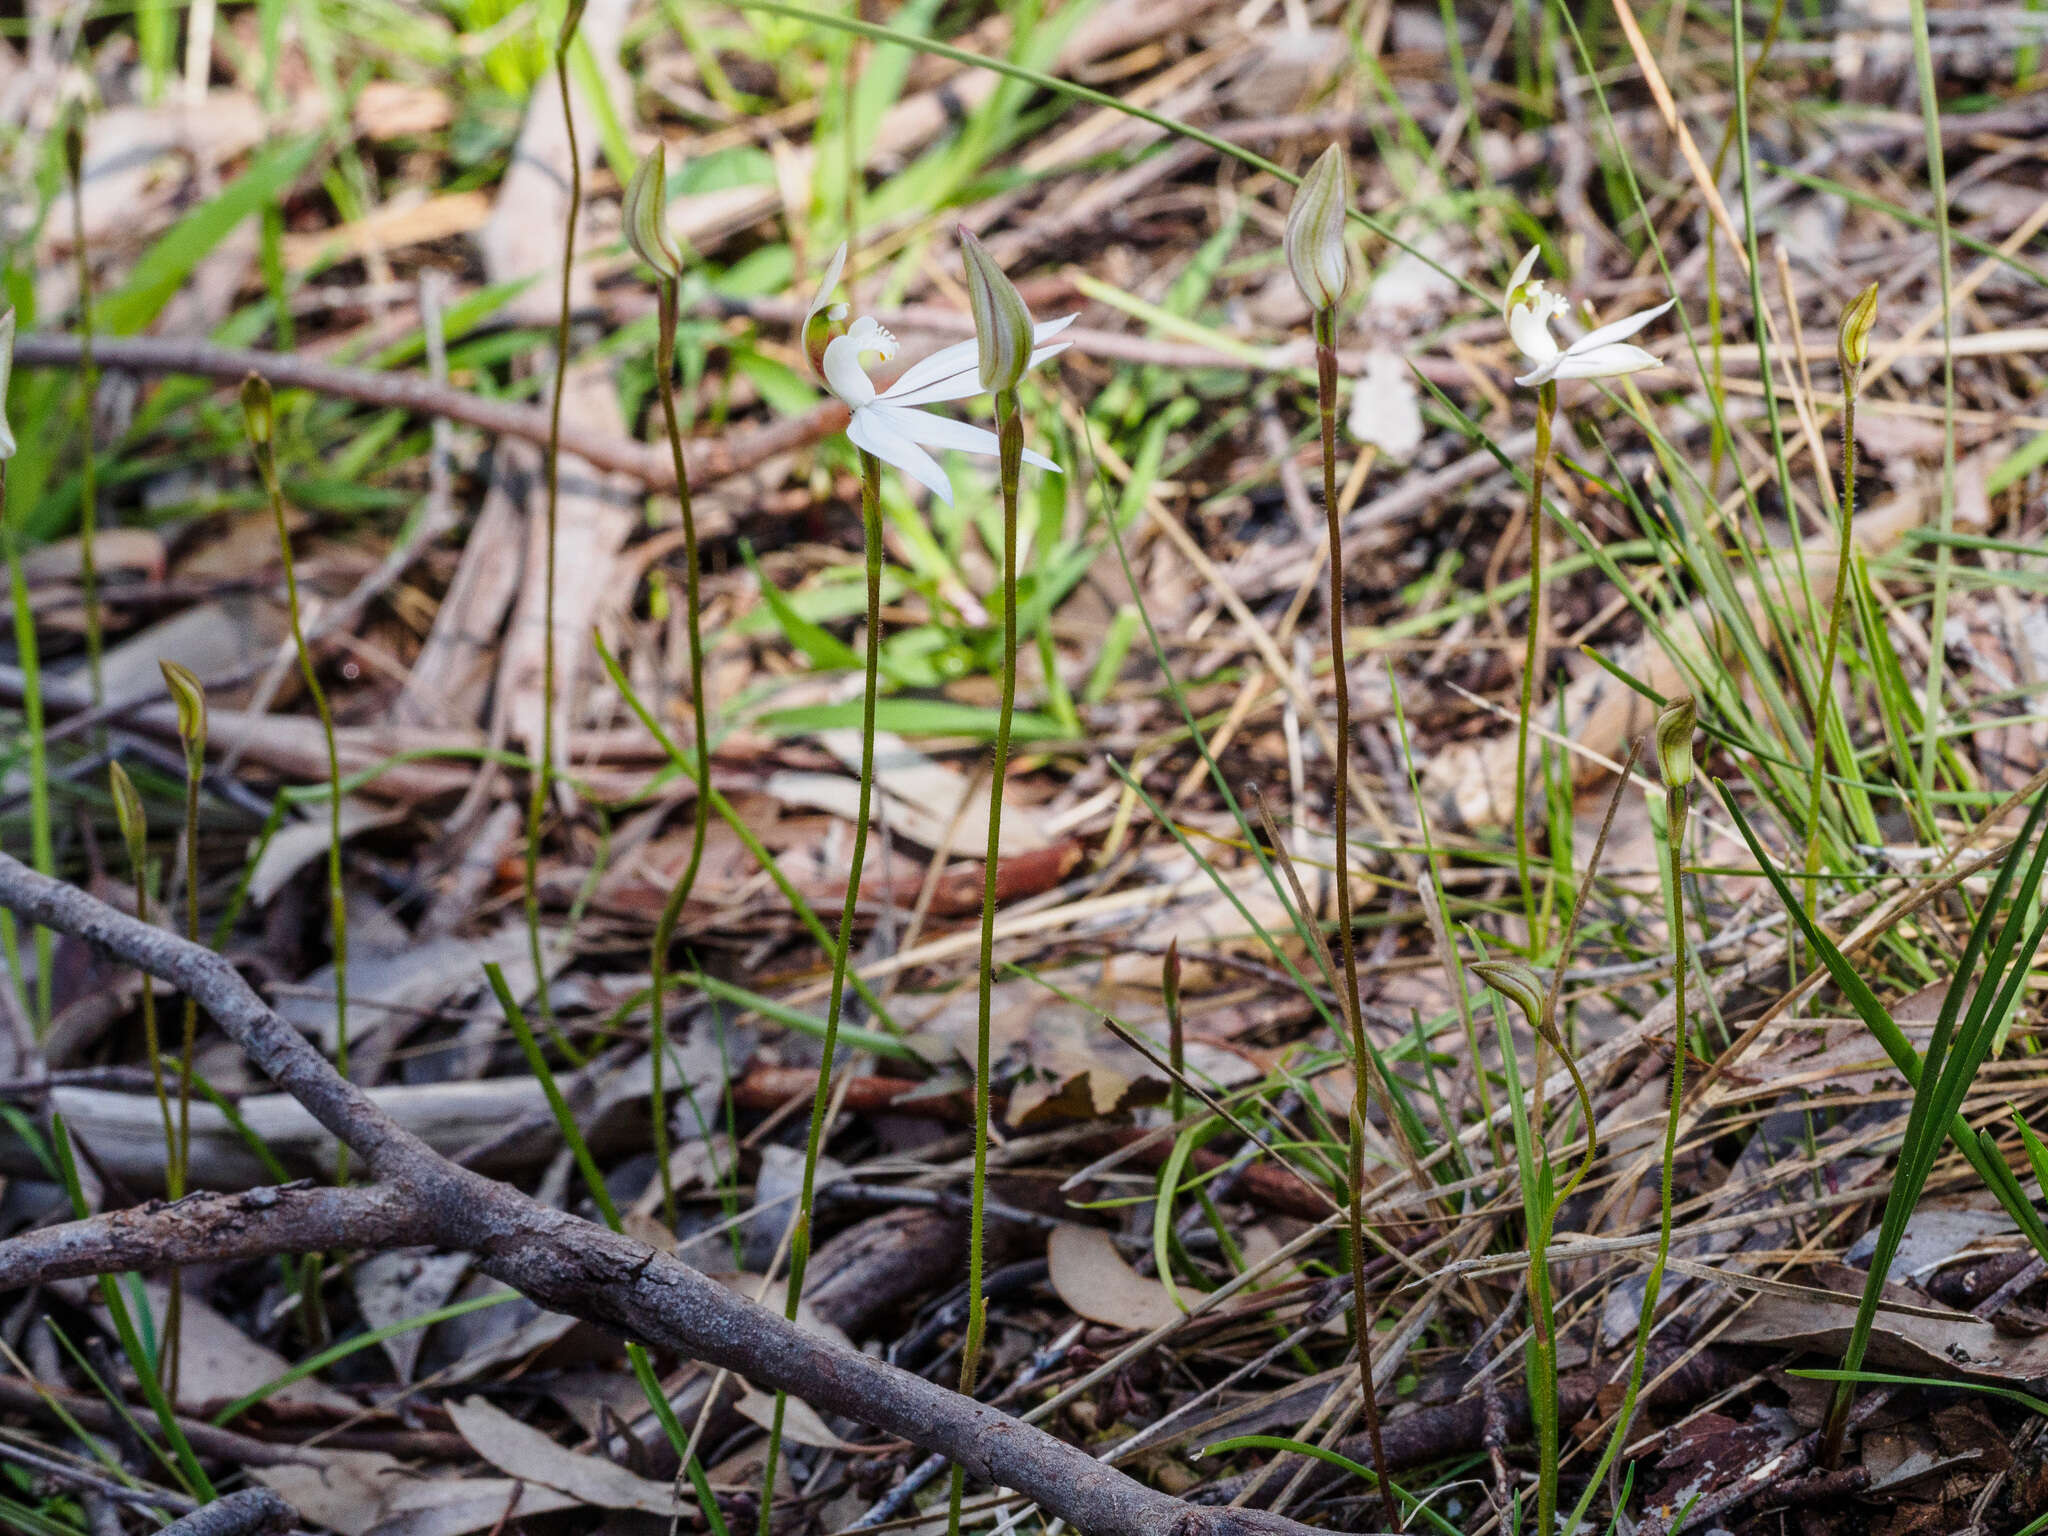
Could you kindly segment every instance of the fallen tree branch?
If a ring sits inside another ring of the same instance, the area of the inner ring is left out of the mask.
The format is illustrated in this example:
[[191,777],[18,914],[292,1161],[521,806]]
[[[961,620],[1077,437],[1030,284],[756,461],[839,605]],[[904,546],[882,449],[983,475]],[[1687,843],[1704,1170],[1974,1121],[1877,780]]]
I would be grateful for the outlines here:
[[238,1491],[197,1509],[163,1528],[158,1536],[271,1536],[292,1529],[297,1514],[282,1498],[267,1488],[258,1487]]
[[[176,374],[238,382],[249,373],[259,373],[277,388],[303,388],[323,395],[463,422],[491,434],[544,444],[550,441],[550,418],[547,409],[495,399],[436,383],[423,375],[342,367],[289,354],[224,347],[203,340],[149,337],[98,337],[94,342],[95,361],[101,370],[154,374]],[[751,470],[771,458],[827,436],[845,426],[848,413],[837,401],[827,401],[805,414],[721,437],[697,439],[686,443],[686,468],[693,486],[699,488]],[[601,469],[630,475],[652,490],[673,490],[676,481],[669,450],[562,423],[559,447]],[[74,336],[39,331],[17,338],[14,356],[19,367],[75,367],[80,365],[80,340]]]
[[[227,959],[125,915],[0,853],[0,906],[179,987],[204,1007],[259,1068],[361,1157],[395,1210],[408,1206],[438,1245],[474,1252],[479,1268],[547,1308],[716,1366],[944,1455],[981,1482],[1014,1489],[1092,1536],[1306,1536],[1307,1526],[1258,1510],[1193,1507],[1105,1466],[1088,1454],[992,1407],[800,1329],[673,1258],[626,1236],[539,1204],[513,1188],[454,1165],[390,1120],[360,1088],[342,1078],[311,1045],[264,1004]],[[0,1267],[25,1275],[11,1254],[20,1239],[0,1245]],[[63,1244],[50,1234],[34,1234],[32,1241]]]

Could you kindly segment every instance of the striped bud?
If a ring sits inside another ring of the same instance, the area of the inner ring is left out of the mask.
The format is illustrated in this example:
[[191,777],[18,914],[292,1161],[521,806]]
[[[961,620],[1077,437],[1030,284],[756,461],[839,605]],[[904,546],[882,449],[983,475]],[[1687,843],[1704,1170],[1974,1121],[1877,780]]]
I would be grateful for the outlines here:
[[1696,708],[1694,700],[1687,694],[1673,699],[1660,710],[1655,722],[1654,743],[1661,778],[1668,788],[1682,789],[1690,785],[1695,775],[1693,738],[1696,727]]
[[247,434],[252,444],[261,449],[268,449],[273,440],[274,430],[274,406],[272,392],[268,382],[259,374],[252,372],[245,376],[240,392]]
[[1875,320],[1880,283],[1874,281],[1853,299],[1843,312],[1838,339],[1839,358],[1842,371],[1847,375],[1861,369],[1867,357],[1869,336]]
[[626,236],[637,256],[664,279],[678,279],[682,272],[682,258],[667,229],[667,181],[665,169],[665,147],[660,143],[642,160],[625,194],[623,212]]
[[139,877],[145,865],[147,831],[146,814],[142,800],[132,781],[118,761],[109,764],[110,787],[117,823],[133,868]]
[[0,462],[10,458],[16,453],[16,441],[6,415],[6,403],[13,362],[16,321],[15,311],[10,306],[0,318]]
[[1539,979],[1529,966],[1513,960],[1489,959],[1472,963],[1470,968],[1493,991],[1516,1006],[1533,1030],[1547,1034],[1548,1028],[1544,1007],[1545,991]]
[[1345,226],[1351,192],[1348,161],[1343,146],[1333,143],[1317,160],[1298,186],[1284,232],[1284,250],[1293,278],[1313,311],[1333,310],[1344,300],[1351,286],[1351,265],[1345,239]]
[[178,734],[190,757],[203,753],[207,736],[207,709],[204,688],[197,676],[182,664],[167,659],[160,661],[160,670],[176,704]]
[[981,389],[996,395],[1014,390],[1029,366],[1035,328],[1021,295],[975,236],[963,228],[958,233],[978,345]]

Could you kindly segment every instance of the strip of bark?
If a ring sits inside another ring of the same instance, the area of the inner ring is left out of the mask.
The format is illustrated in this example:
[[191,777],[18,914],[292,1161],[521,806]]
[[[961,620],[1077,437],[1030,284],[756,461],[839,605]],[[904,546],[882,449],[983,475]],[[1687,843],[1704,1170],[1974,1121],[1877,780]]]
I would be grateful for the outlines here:
[[1197,1508],[1137,1482],[1073,1447],[990,1407],[853,1350],[810,1335],[687,1266],[630,1238],[537,1203],[510,1187],[455,1166],[389,1120],[357,1086],[344,1080],[306,1040],[266,1007],[229,962],[0,855],[0,906],[176,985],[199,1002],[257,1066],[356,1152],[392,1197],[413,1203],[440,1245],[473,1251],[481,1269],[547,1308],[714,1365],[944,1455],[979,1481],[1017,1490],[1092,1536],[1306,1536],[1307,1526],[1259,1510]]
[[[545,444],[551,435],[548,410],[500,400],[438,384],[420,374],[347,368],[290,354],[220,346],[203,340],[149,337],[95,338],[96,362],[102,371],[183,375],[237,382],[254,371],[277,388],[301,388],[329,396],[463,422],[491,434]],[[686,466],[692,485],[700,488],[758,467],[764,461],[844,429],[848,413],[837,401],[827,401],[804,415],[686,444]],[[601,469],[628,474],[652,490],[673,490],[676,478],[668,449],[587,430],[565,421],[560,434],[560,448]],[[14,361],[21,367],[79,367],[81,343],[76,336],[38,332],[17,338]]]

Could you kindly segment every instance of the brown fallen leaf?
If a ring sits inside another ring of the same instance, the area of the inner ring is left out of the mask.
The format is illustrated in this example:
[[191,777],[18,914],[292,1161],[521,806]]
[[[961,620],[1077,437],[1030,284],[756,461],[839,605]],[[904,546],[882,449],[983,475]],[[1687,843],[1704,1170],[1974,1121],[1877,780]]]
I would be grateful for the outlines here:
[[[1185,1315],[1161,1281],[1141,1275],[1123,1259],[1110,1235],[1099,1228],[1064,1222],[1049,1235],[1047,1250],[1050,1283],[1063,1302],[1079,1317],[1114,1327],[1146,1332],[1175,1321]],[[1200,1294],[1181,1289],[1183,1297]]]
[[633,1510],[664,1517],[695,1510],[693,1504],[679,1499],[673,1485],[647,1480],[608,1460],[572,1451],[539,1429],[519,1421],[479,1396],[448,1404],[448,1412],[458,1431],[485,1461],[517,1478],[541,1485],[571,1498],[577,1504],[613,1509]]

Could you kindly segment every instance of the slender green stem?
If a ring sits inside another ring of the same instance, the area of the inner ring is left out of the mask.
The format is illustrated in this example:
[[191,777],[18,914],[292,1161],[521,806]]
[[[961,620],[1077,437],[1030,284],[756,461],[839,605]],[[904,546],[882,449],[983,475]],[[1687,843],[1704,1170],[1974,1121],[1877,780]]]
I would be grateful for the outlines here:
[[1673,1225],[1676,1145],[1684,1092],[1687,1035],[1686,977],[1688,966],[1683,877],[1683,828],[1689,787],[1667,788],[1667,834],[1673,892],[1670,915],[1675,952],[1674,989],[1674,1055],[1661,1167],[1659,1236],[1655,1256],[1647,1273],[1629,1379],[1606,1447],[1563,1531],[1563,1536],[1574,1536],[1605,1476],[1628,1441],[1645,1372],[1648,1341],[1661,1293],[1661,1285],[1669,1256]]
[[[167,1169],[166,1188],[170,1200],[182,1199],[188,1188],[191,1139],[190,1116],[198,1012],[196,1000],[188,994],[183,1002],[178,1080],[178,1129],[174,1151]],[[203,744],[189,744],[186,751],[183,814],[186,937],[192,944],[199,944],[199,793],[204,770]],[[165,1319],[164,1376],[167,1390],[175,1400],[181,1358],[182,1272],[173,1269],[169,1278]],[[340,968],[337,964],[337,982],[340,986]]]
[[[175,1128],[164,1070],[152,978],[145,973],[141,975],[142,984],[140,1002],[145,1045],[164,1132],[167,1170],[176,1170],[179,1137]],[[136,915],[145,922],[149,920],[149,894],[146,860],[136,859],[132,871],[136,904]]]
[[1531,878],[1528,803],[1530,722],[1535,703],[1535,687],[1542,657],[1545,604],[1542,582],[1542,504],[1551,457],[1557,387],[1553,381],[1539,386],[1535,446],[1528,516],[1529,556],[1529,603],[1526,644],[1516,732],[1516,762],[1513,811],[1517,877],[1520,884],[1531,952],[1540,953],[1537,903]]
[[[48,758],[37,634],[16,527],[6,508],[6,459],[0,459],[0,552],[8,566],[17,664],[22,676],[22,716],[28,758],[31,858],[38,873],[53,874],[55,866],[49,794]],[[51,1026],[54,944],[50,930],[36,925],[31,931],[36,975],[31,1018],[38,1042]],[[8,953],[9,966],[18,987],[21,970],[11,946]],[[11,941],[15,931],[10,913],[1,934]]]
[[[267,437],[254,443],[255,460],[272,509],[283,563],[289,621],[302,680],[320,721],[329,775],[329,835],[327,863],[336,1011],[336,1070],[347,1076],[350,1039],[348,1021],[348,932],[343,877],[341,807],[343,790],[331,706],[316,671],[304,631],[290,535],[273,443]],[[347,1181],[349,1153],[344,1143],[337,1151],[337,1182]],[[187,871],[188,893],[197,879],[195,862]],[[190,915],[196,931],[196,911]]]
[[80,473],[80,549],[81,583],[90,696],[96,707],[103,702],[102,659],[102,622],[96,554],[97,522],[95,416],[98,376],[94,351],[92,286],[85,234],[80,167],[75,159],[69,166],[73,214],[72,227],[78,300],[81,386],[83,396],[82,455]]
[[[997,731],[993,750],[980,934],[973,1157],[968,1257],[968,1315],[961,1356],[959,1391],[970,1398],[977,1388],[987,1319],[984,1234],[991,1092],[993,957],[1002,807],[1008,767],[1016,688],[1018,504],[1024,430],[1016,392],[1012,388],[995,394],[1003,513],[1002,556],[1003,658]],[[966,1472],[956,1464],[952,1471],[948,1511],[948,1536],[959,1535]]]
[[541,826],[554,775],[556,680],[555,629],[560,439],[571,336],[572,278],[582,194],[582,175],[569,72],[569,52],[580,18],[581,5],[572,5],[558,42],[555,62],[558,91],[564,120],[570,190],[565,228],[555,348],[555,373],[545,454],[545,537],[543,611],[543,708],[539,760],[533,776],[526,819],[523,902],[539,1013],[551,1028],[555,1022],[542,947],[538,878]]
[[[843,1009],[872,802],[881,627],[881,593],[884,547],[880,508],[880,462],[865,450],[861,451],[863,532],[866,560],[867,601],[861,759],[857,808],[847,885],[832,960],[832,972],[821,1059],[807,1138],[804,1168],[791,1235],[785,1318],[796,1321],[810,1252],[816,1169],[823,1143],[840,1021]],[[788,1394],[778,1390],[766,1453],[759,1521],[759,1536],[770,1536],[774,1483]]]
[[1839,541],[1833,592],[1817,688],[1817,735],[1811,763],[1804,871],[1803,904],[1809,918],[1815,910],[1820,838],[1819,833],[1821,795],[1826,755],[1827,715],[1834,702],[1832,682],[1852,578],[1853,531],[1856,461],[1855,413],[1861,369],[1852,367],[1843,371],[1843,481],[1839,513]]
[[673,1226],[677,1216],[669,1157],[663,1080],[666,1049],[664,985],[675,928],[699,874],[705,850],[708,825],[705,809],[709,779],[709,740],[704,678],[697,534],[676,405],[673,374],[678,306],[678,280],[669,276],[660,282],[658,292],[657,371],[660,397],[680,502],[684,543],[686,615],[698,793],[692,799],[692,837],[690,854],[681,878],[671,890],[656,926],[651,953],[652,990],[650,1004],[653,1139],[662,1191],[664,1220]]
[[1347,665],[1344,649],[1344,557],[1336,472],[1335,429],[1338,383],[1334,309],[1324,308],[1314,316],[1324,502],[1328,545],[1328,629],[1335,710],[1333,778],[1333,818],[1335,885],[1343,1009],[1351,1040],[1354,1082],[1350,1147],[1350,1258],[1363,1410],[1389,1529],[1400,1529],[1400,1513],[1389,1483],[1372,1368],[1371,1322],[1364,1266],[1363,1186],[1365,1178],[1363,1130],[1368,1111],[1372,1060],[1363,1027],[1357,972],[1356,942],[1349,871],[1349,760],[1352,732]]

